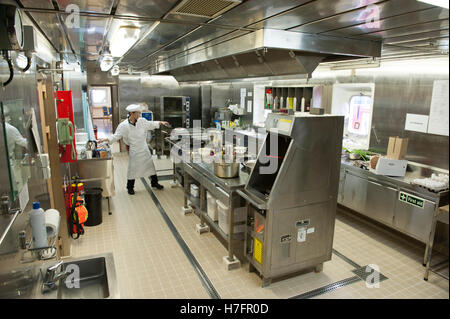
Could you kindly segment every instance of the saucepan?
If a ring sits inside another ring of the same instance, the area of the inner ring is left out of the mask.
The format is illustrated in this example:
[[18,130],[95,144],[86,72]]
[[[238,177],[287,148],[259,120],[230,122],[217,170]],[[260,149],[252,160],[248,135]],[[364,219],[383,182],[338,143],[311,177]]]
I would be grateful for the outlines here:
[[239,169],[240,163],[238,162],[232,162],[228,163],[224,161],[220,162],[214,162],[214,171],[215,175],[221,178],[233,178],[238,176],[239,174]]

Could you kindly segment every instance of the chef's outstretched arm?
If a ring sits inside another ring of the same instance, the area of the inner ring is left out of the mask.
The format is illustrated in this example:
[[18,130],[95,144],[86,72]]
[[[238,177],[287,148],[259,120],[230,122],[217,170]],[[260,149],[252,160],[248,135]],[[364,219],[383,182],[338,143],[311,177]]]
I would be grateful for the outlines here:
[[144,118],[140,118],[143,120],[141,121],[145,121],[145,126],[147,130],[152,130],[161,128],[160,127],[160,125],[167,126],[167,127],[171,125],[168,122],[164,121],[149,121]]
[[98,140],[97,142],[100,143],[109,142],[107,143],[112,144],[118,141],[123,138],[122,126],[119,125],[117,128],[115,133],[107,138]]

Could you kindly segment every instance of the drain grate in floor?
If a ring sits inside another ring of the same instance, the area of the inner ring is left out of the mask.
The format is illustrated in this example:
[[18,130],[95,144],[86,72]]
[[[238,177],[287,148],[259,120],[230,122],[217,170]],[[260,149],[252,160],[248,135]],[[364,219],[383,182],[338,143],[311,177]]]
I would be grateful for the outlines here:
[[375,269],[367,265],[368,266],[363,266],[358,268],[354,270],[351,271],[362,280],[366,282],[373,283],[376,281],[380,282],[385,280],[389,278],[380,273]]
[[324,294],[351,284],[357,282],[361,280],[358,276],[354,276],[354,277],[349,278],[333,283],[317,289],[307,292],[303,294],[291,297],[288,299],[307,299],[315,297]]

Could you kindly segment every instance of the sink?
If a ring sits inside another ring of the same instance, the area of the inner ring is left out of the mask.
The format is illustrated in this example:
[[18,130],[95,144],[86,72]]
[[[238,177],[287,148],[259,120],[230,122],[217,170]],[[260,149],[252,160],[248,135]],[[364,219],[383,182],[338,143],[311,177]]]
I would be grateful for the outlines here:
[[74,279],[72,283],[68,281],[69,287],[71,283],[79,285],[79,288],[69,288],[62,279],[60,280],[57,295],[57,299],[94,299],[107,298],[110,296],[105,257],[99,257],[90,259],[70,262],[63,264],[61,268],[64,272],[68,267],[70,265],[75,265],[79,267],[80,273],[79,279]]
[[[63,265],[59,268],[63,271],[74,269],[78,269],[79,277],[76,273],[71,273],[67,278],[61,279],[57,282],[57,288],[53,291],[43,294],[41,291],[43,280],[42,275],[39,284],[39,296],[36,298],[55,299],[92,299],[119,298],[119,294],[116,275],[112,253],[74,259],[64,259]],[[43,274],[48,267],[56,262],[48,263],[41,268]]]

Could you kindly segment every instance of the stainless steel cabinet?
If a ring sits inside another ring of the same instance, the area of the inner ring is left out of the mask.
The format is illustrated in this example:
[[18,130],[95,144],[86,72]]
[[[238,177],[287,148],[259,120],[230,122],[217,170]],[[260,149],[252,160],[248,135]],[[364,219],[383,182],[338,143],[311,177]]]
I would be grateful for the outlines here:
[[422,208],[416,207],[409,204],[401,201],[397,201],[397,203],[394,221],[394,227],[423,242],[428,242],[430,234],[432,222],[433,215],[435,211],[436,207],[435,203],[424,199],[424,207]]
[[346,172],[344,184],[342,204],[347,207],[356,211],[364,214],[365,206],[366,208],[367,185],[367,180],[352,174],[347,171]]
[[368,180],[367,183],[367,194],[364,214],[372,218],[392,226],[394,216],[395,208],[397,200],[397,189],[390,186],[379,183],[374,181]]
[[342,195],[343,196],[342,203],[343,205],[371,218],[387,224],[392,225],[396,202],[397,202],[397,189],[389,185],[385,185],[378,182],[372,181],[352,174],[347,171],[345,175],[343,190]]

